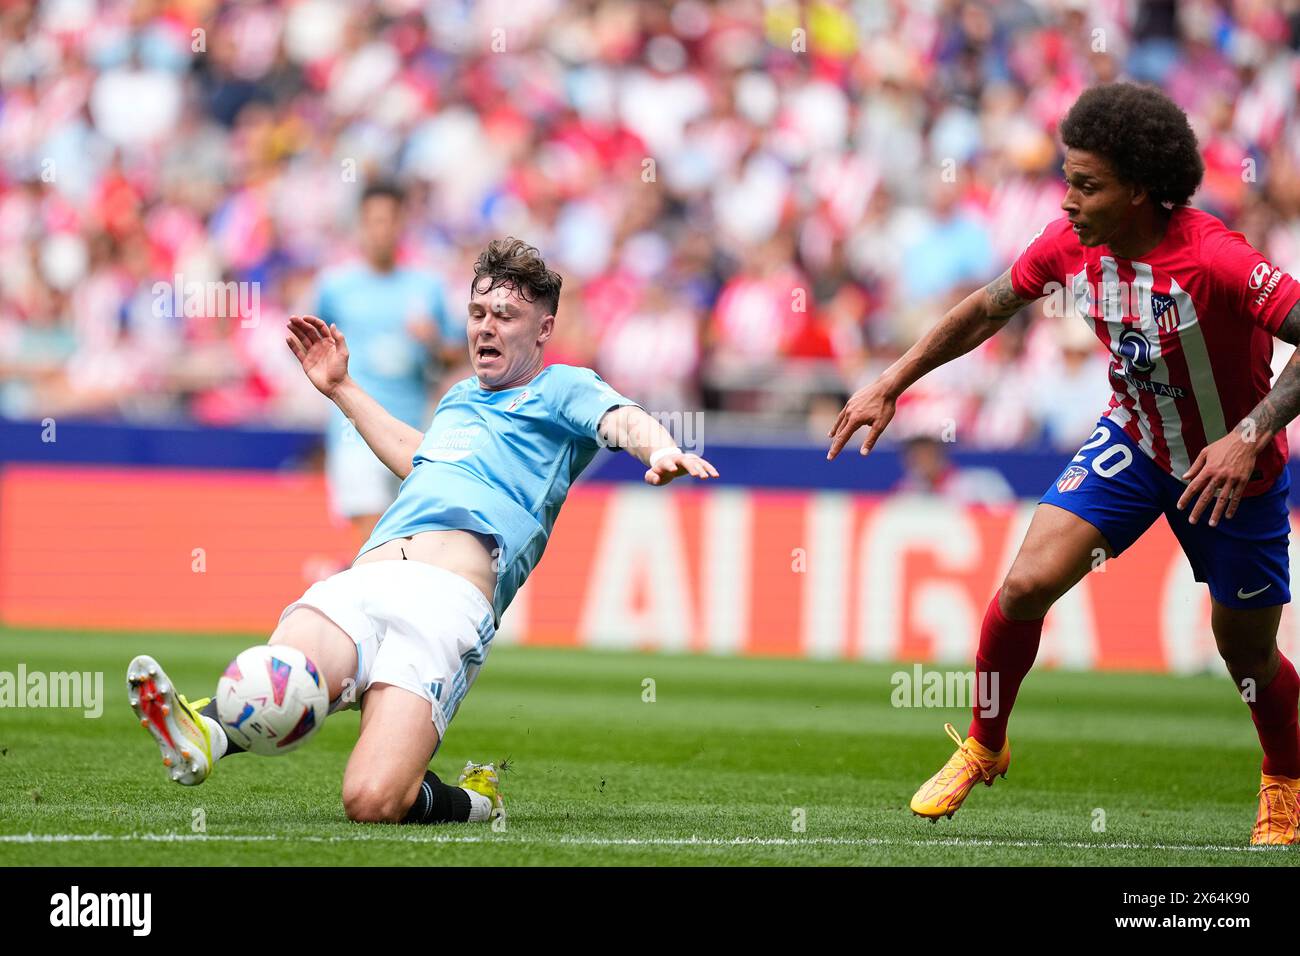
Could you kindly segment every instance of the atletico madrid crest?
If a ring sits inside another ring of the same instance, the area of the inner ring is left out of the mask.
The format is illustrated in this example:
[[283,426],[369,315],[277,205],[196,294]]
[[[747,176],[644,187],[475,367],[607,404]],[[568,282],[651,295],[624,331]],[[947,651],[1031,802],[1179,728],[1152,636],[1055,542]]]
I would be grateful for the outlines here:
[[1180,323],[1180,319],[1174,298],[1170,295],[1153,293],[1151,297],[1153,316],[1160,331],[1167,333],[1172,332],[1177,329]]
[[1056,484],[1057,491],[1062,493],[1074,490],[1081,484],[1087,474],[1087,469],[1078,465],[1072,465],[1061,475]]

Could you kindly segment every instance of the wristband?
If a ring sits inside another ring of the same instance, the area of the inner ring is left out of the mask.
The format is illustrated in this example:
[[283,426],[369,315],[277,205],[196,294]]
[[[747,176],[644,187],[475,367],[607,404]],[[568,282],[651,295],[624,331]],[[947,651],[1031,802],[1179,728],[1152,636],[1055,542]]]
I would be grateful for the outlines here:
[[652,453],[649,459],[649,467],[653,469],[662,458],[672,454],[682,454],[682,450],[676,446],[672,446],[659,449]]

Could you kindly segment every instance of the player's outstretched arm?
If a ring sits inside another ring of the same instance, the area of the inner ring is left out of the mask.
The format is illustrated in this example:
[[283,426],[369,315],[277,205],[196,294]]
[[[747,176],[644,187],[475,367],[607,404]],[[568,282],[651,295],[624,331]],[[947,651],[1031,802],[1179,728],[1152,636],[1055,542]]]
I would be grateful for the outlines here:
[[412,458],[423,438],[422,433],[391,415],[352,380],[347,370],[348,354],[345,336],[337,328],[314,316],[292,316],[288,325],[290,333],[286,340],[313,385],[336,404],[379,459],[400,478],[405,478],[412,469]]
[[720,477],[713,465],[697,455],[684,452],[676,446],[671,434],[641,408],[632,404],[610,409],[601,419],[598,429],[602,443],[609,447],[624,449],[648,467],[643,480],[652,485],[664,485],[679,477],[689,475],[703,480]]
[[[1180,510],[1195,499],[1195,503],[1188,521],[1195,524],[1205,509],[1213,504],[1209,525],[1216,526],[1221,517],[1232,518],[1248,484],[1259,452],[1300,413],[1300,348],[1296,350],[1268,391],[1253,410],[1227,435],[1202,449],[1190,468],[1182,477],[1190,482],[1176,505]],[[1300,302],[1290,309],[1277,330],[1276,337],[1300,347]]]
[[897,399],[905,390],[930,371],[972,350],[1002,328],[1006,320],[1032,301],[1021,298],[1014,290],[1009,270],[984,288],[972,293],[951,309],[916,343],[875,381],[856,392],[841,411],[828,436],[832,439],[827,459],[833,460],[857,431],[865,425],[871,427],[861,448],[863,456],[869,452],[894,415]]

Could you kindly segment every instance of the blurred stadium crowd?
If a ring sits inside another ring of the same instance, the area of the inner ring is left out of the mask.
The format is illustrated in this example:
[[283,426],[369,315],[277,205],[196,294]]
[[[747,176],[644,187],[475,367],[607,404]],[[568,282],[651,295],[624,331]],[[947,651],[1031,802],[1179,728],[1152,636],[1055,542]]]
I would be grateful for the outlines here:
[[[81,414],[218,423],[317,424],[327,412],[283,344],[284,317],[310,308],[319,271],[354,256],[358,197],[369,179],[393,176],[408,188],[410,212],[401,260],[442,275],[460,313],[476,253],[488,237],[517,234],[535,244],[566,280],[550,360],[589,365],[652,409],[703,408],[822,433],[849,392],[891,361],[955,300],[999,273],[1043,224],[1058,216],[1063,190],[1054,127],[1078,93],[1092,83],[1125,77],[1160,84],[1189,112],[1203,147],[1208,175],[1195,203],[1228,220],[1280,266],[1300,275],[1300,1],[1008,0],[719,0],[588,0],[176,2],[0,2],[0,416]],[[1081,322],[1066,325],[1035,312],[917,387],[894,438],[948,421],[966,446],[1007,447],[1042,440],[1074,449],[1107,401],[1106,358]],[[169,291],[175,279],[256,288],[256,313],[184,315]]]

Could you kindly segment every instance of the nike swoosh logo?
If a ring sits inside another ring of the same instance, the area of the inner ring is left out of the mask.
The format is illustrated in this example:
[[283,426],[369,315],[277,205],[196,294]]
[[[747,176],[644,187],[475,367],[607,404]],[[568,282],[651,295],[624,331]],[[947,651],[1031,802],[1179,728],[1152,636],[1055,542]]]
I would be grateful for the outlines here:
[[1252,598],[1262,593],[1270,587],[1271,587],[1271,583],[1259,589],[1245,594],[1244,589],[1239,589],[1237,593],[1238,599],[1244,600]]

